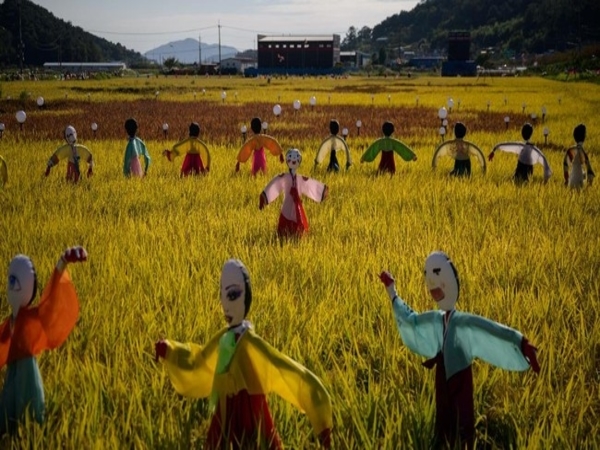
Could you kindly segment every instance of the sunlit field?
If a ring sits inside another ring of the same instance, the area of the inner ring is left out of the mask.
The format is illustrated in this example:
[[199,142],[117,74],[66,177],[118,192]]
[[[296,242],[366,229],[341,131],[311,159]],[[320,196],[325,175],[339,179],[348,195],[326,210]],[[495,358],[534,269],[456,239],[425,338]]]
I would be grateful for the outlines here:
[[[63,346],[38,357],[46,395],[46,423],[22,425],[19,439],[4,438],[0,446],[20,448],[201,448],[210,420],[208,401],[178,397],[160,364],[154,363],[154,342],[161,337],[203,343],[225,324],[219,301],[219,276],[225,259],[239,257],[250,270],[254,298],[249,317],[260,336],[319,376],[331,395],[334,413],[333,445],[337,448],[428,448],[435,424],[434,373],[421,366],[424,359],[404,348],[393,318],[390,302],[377,274],[384,269],[395,275],[399,295],[418,312],[436,307],[423,282],[424,260],[432,250],[444,250],[453,259],[461,280],[459,307],[518,329],[539,349],[540,374],[506,372],[479,361],[473,365],[478,446],[489,448],[599,448],[600,389],[600,288],[599,185],[573,192],[564,186],[562,162],[576,124],[585,122],[589,131],[585,146],[595,171],[600,173],[600,87],[591,84],[560,83],[537,78],[436,78],[258,79],[186,77],[175,79],[141,77],[136,79],[5,83],[1,85],[0,120],[6,128],[0,141],[0,154],[7,162],[10,180],[0,191],[2,209],[0,255],[5,268],[16,253],[31,255],[43,285],[64,248],[82,244],[89,253],[89,262],[69,267],[81,304],[80,321]],[[298,147],[305,157],[299,172],[327,183],[331,194],[322,204],[304,201],[311,230],[300,242],[279,242],[276,231],[281,199],[258,211],[259,195],[268,181],[286,167],[268,155],[268,176],[251,177],[248,162],[235,174],[236,156],[242,141],[240,128],[256,114],[269,123],[268,131],[286,148]],[[458,119],[470,129],[466,137],[487,153],[500,141],[521,140],[520,128],[527,120],[535,124],[533,141],[544,151],[555,174],[544,184],[541,165],[535,166],[533,180],[520,188],[510,180],[517,162],[516,155],[498,152],[484,176],[473,160],[473,177],[465,180],[450,178],[451,159],[432,171],[432,153],[440,143],[438,109],[452,97],[454,105],[449,114],[448,140]],[[96,160],[95,175],[74,186],[65,182],[64,160],[45,178],[46,161],[62,142],[63,129],[71,123]],[[208,176],[179,179],[181,157],[171,163],[160,154],[186,135],[190,121],[197,121],[213,158]],[[375,175],[378,162],[360,164],[360,155],[378,137],[384,120],[394,121],[397,137],[415,150],[419,160],[407,163],[396,157],[397,173],[392,177]],[[354,163],[349,171],[332,174],[312,164],[332,117],[349,130],[348,142]],[[307,417],[276,397],[269,397],[275,424],[287,448],[317,448]],[[134,115],[153,159],[146,179],[124,179],[122,169],[126,138],[122,123]],[[18,109],[26,110],[27,119],[21,130],[14,116]],[[2,289],[1,314],[11,314]],[[280,103],[283,113],[275,118],[272,107]],[[46,102],[41,109],[35,103],[40,95]],[[99,124],[94,136],[90,123]]]

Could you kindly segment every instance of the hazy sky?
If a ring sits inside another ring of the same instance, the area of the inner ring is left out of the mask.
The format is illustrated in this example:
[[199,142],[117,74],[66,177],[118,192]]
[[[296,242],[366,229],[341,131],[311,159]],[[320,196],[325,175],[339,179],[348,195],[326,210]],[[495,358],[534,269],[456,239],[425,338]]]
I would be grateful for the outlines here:
[[371,28],[390,16],[404,10],[411,10],[419,0],[171,0],[32,0],[37,4],[52,12],[55,16],[96,35],[142,53],[166,43],[191,37],[208,44],[218,44],[219,24],[222,45],[230,45],[240,50],[256,48],[256,34],[340,34],[342,40],[351,25],[359,29],[366,25]]

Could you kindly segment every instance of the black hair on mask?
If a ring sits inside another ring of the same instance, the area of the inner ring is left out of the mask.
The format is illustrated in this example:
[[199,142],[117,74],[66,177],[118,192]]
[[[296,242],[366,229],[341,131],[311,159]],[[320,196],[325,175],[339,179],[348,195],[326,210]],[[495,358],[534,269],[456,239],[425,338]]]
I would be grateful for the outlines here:
[[448,261],[453,272],[455,276],[457,284],[457,303],[460,296],[460,280],[456,268],[450,259],[448,259]]
[[387,137],[391,136],[394,132],[395,128],[393,123],[388,121],[386,121],[382,126],[382,131],[384,135],[385,136]]
[[586,126],[582,123],[578,125],[574,128],[573,135],[576,143],[582,143],[585,141],[586,135]]
[[137,121],[133,118],[130,118],[125,121],[125,129],[128,134],[130,137],[134,137],[136,134],[138,127]]
[[244,279],[245,289],[245,296],[244,300],[245,310],[244,316],[247,316],[248,312],[249,312],[252,301],[252,291],[250,277],[248,270],[243,263],[239,261],[241,271]]
[[533,126],[529,123],[525,123],[522,128],[521,133],[522,136],[524,140],[529,141],[533,133]]
[[200,127],[198,123],[194,122],[192,122],[189,126],[189,136],[192,137],[198,137],[200,133]]
[[33,285],[32,295],[31,298],[28,303],[27,306],[31,305],[35,298],[36,297],[38,284],[37,279],[37,273],[34,265],[32,260],[30,259],[32,271],[34,276]]
[[337,135],[339,132],[339,122],[336,120],[331,120],[329,124],[329,128],[332,135]]
[[252,131],[256,134],[260,134],[261,132],[262,126],[262,122],[260,118],[255,117],[255,118],[252,119],[251,122],[250,126]]
[[454,134],[457,139],[463,139],[467,133],[467,129],[465,125],[461,122],[457,122],[454,126]]

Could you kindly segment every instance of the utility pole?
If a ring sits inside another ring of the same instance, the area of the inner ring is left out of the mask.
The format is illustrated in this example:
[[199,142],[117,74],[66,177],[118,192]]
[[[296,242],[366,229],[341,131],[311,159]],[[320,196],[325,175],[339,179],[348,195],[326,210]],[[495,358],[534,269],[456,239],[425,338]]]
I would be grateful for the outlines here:
[[221,75],[221,28],[220,21],[219,19],[218,26],[218,45],[219,63],[219,75]]
[[21,19],[22,13],[22,2],[23,1],[19,0],[18,4],[19,10],[19,54],[20,68],[20,72],[21,78],[23,77],[23,73],[24,53],[24,44],[22,38],[22,23]]
[[201,52],[201,34],[199,34],[199,57],[198,66],[200,70],[200,68],[202,63]]

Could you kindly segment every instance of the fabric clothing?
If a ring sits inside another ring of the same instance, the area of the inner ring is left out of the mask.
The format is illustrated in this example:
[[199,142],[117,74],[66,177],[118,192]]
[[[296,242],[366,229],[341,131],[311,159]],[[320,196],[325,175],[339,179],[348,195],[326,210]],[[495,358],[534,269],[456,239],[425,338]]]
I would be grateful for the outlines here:
[[328,172],[339,172],[340,168],[338,159],[337,158],[336,153],[337,152],[333,151],[330,154],[330,160],[327,169]]
[[81,174],[81,168],[80,164],[81,160],[85,161],[90,167],[93,167],[93,158],[91,153],[88,148],[80,144],[76,144],[72,146],[69,144],[65,144],[56,150],[48,161],[48,167],[52,167],[58,164],[61,160],[66,159],[68,160],[66,177],[67,181],[75,182],[79,181]]
[[563,160],[563,166],[565,183],[570,187],[575,188],[582,188],[587,178],[588,183],[591,183],[595,177],[595,174],[590,163],[589,158],[582,145],[580,144],[570,148],[565,152],[565,156]]
[[330,397],[318,378],[306,368],[284,355],[268,344],[250,329],[236,336],[233,351],[226,351],[231,345],[228,329],[222,329],[210,339],[204,347],[192,343],[184,344],[173,341],[167,341],[168,350],[163,363],[175,389],[179,394],[194,398],[216,396],[216,409],[211,421],[206,448],[246,448],[255,446],[269,448],[280,448],[281,444],[275,430],[265,397],[268,393],[275,393],[307,414],[316,434],[332,427],[332,414]]
[[453,446],[458,438],[470,447],[473,445],[474,427],[473,387],[471,365],[474,359],[478,358],[503,369],[522,372],[530,367],[521,350],[522,334],[515,330],[480,316],[459,312],[455,310],[446,312],[441,310],[416,313],[396,294],[392,303],[395,319],[404,344],[412,351],[430,359],[423,364],[429,368],[436,367],[436,441],[443,444],[449,441]]
[[462,176],[471,177],[471,163],[470,159],[455,159],[454,168],[449,174],[455,176]]
[[3,388],[0,394],[0,437],[6,433],[14,433],[17,429],[20,420],[24,419],[25,416],[28,412],[34,420],[40,424],[44,421],[45,405],[43,383],[35,357],[29,357],[12,362],[8,365],[4,382]]
[[11,316],[0,325],[0,368],[7,365],[7,373],[0,397],[0,431],[11,431],[22,418],[28,406],[38,422],[43,421],[44,407],[43,383],[34,357],[43,351],[56,348],[64,342],[76,324],[79,313],[79,303],[75,289],[67,271],[59,271],[55,269],[50,281],[43,291],[40,302],[37,306],[32,306],[20,309],[15,319]]
[[259,171],[266,175],[267,167],[267,163],[264,148],[259,148],[253,151],[251,171],[252,175],[256,175]]
[[253,176],[260,171],[266,173],[267,169],[265,149],[269,151],[274,156],[279,156],[283,155],[283,149],[273,137],[263,134],[256,134],[247,140],[243,145],[238,154],[237,159],[238,163],[245,163],[252,155],[252,165],[251,172]]
[[399,140],[389,137],[383,137],[372,143],[367,149],[361,158],[361,162],[373,162],[381,151],[381,159],[377,172],[394,174],[396,170],[394,158],[394,153],[398,154],[404,161],[410,161],[416,159],[416,155],[412,150]]
[[506,142],[496,145],[492,151],[492,155],[497,150],[518,155],[518,162],[514,177],[515,181],[520,182],[529,180],[533,172],[533,164],[541,164],[544,169],[544,178],[545,180],[549,179],[552,174],[552,171],[546,158],[539,148],[528,142]]
[[474,144],[468,141],[461,139],[454,139],[440,144],[434,153],[432,164],[433,169],[436,168],[440,158],[447,156],[452,157],[455,161],[453,170],[449,173],[454,176],[471,176],[471,157],[473,157],[478,161],[483,173],[486,173],[486,161],[482,151]]
[[204,173],[210,169],[210,154],[207,145],[201,140],[195,137],[190,137],[174,145],[171,151],[172,158],[182,155],[186,155],[181,169],[181,176],[186,176]]
[[185,157],[182,165],[181,172],[181,176],[184,177],[192,175],[204,174],[208,171],[204,166],[201,158],[199,154],[188,153]]
[[314,201],[319,202],[323,200],[326,190],[326,185],[316,180],[296,174],[293,175],[289,173],[283,173],[273,178],[265,188],[263,194],[268,204],[272,202],[283,192],[284,198],[279,220],[278,233],[281,236],[300,235],[308,231],[309,227],[301,198],[302,194]]
[[518,160],[513,178],[514,178],[515,182],[528,182],[533,173],[533,165],[524,163]]
[[[131,176],[142,177],[146,174],[150,164],[151,159],[145,144],[139,137],[129,138],[126,148],[124,159],[123,172],[125,176]],[[143,171],[141,165],[140,158],[143,158],[145,163]]]
[[352,163],[351,156],[346,141],[338,136],[333,134],[328,137],[320,144],[315,161],[315,166],[321,164],[325,159],[328,153],[330,157],[327,171],[331,171],[338,172],[340,167],[338,162],[337,153],[343,151],[346,161],[346,167],[348,168]]
[[449,380],[446,376],[443,353],[441,352],[433,358],[422,364],[432,370],[435,366],[435,392],[436,412],[435,427],[434,448],[462,448],[466,445],[468,449],[473,447],[475,436],[475,415],[473,393],[473,377],[471,365],[454,374]]

